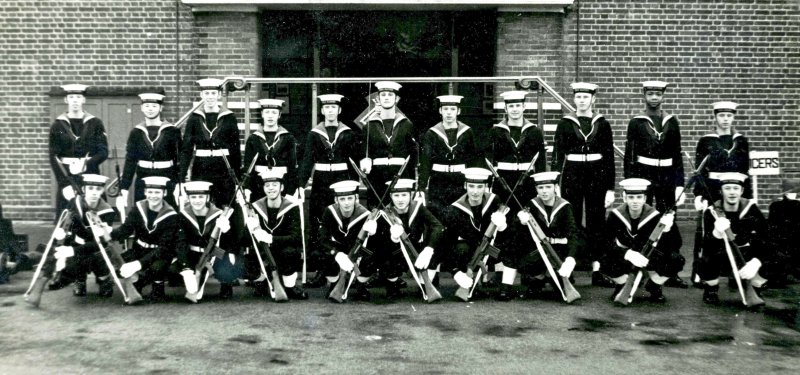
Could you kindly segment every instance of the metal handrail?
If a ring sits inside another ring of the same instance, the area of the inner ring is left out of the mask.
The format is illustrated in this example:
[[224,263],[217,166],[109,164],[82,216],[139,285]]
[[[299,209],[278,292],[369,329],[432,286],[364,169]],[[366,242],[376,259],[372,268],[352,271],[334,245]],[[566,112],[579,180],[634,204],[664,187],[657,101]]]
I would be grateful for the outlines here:
[[223,103],[227,108],[228,88],[228,83],[232,83],[235,91],[245,90],[245,100],[247,110],[245,112],[245,140],[250,134],[250,112],[249,108],[250,98],[250,84],[275,84],[279,83],[312,84],[312,127],[316,125],[318,112],[316,96],[317,96],[317,84],[356,83],[373,83],[379,81],[410,82],[419,83],[449,83],[448,93],[453,95],[454,83],[479,83],[492,82],[496,83],[513,82],[523,89],[530,89],[532,82],[538,83],[539,93],[537,99],[538,107],[538,125],[542,127],[543,123],[542,93],[546,92],[559,102],[561,106],[572,112],[576,109],[548,84],[538,76],[512,76],[490,77],[362,77],[328,78],[315,77],[307,78],[290,78],[286,77],[280,78],[244,77],[233,76],[225,77],[222,85],[223,91]]

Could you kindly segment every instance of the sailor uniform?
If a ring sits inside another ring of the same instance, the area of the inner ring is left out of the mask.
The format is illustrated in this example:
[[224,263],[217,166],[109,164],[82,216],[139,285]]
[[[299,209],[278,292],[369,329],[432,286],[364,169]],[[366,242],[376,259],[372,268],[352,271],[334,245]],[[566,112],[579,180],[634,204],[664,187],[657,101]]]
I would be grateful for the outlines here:
[[282,198],[280,206],[276,208],[268,208],[267,203],[267,198],[265,197],[253,203],[253,207],[259,219],[260,227],[273,236],[273,242],[269,245],[280,275],[287,276],[300,271],[302,267],[302,232],[300,226],[300,216],[298,202]]
[[[724,212],[724,216],[730,221],[730,228],[735,237],[733,241],[739,248],[744,258],[745,263],[754,258],[761,260],[765,270],[769,268],[768,263],[774,257],[767,236],[767,221],[755,202],[741,197],[737,211],[733,212],[724,211],[722,201],[715,202],[714,206],[717,207],[717,212]],[[704,226],[705,230],[702,251],[700,255],[697,273],[701,280],[706,281],[714,280],[723,275],[730,275],[732,271],[723,239],[717,238],[713,235],[715,219],[709,208],[704,211]]]
[[426,199],[431,210],[438,214],[463,194],[465,178],[462,172],[467,168],[475,166],[477,162],[482,162],[475,145],[474,134],[470,127],[460,122],[457,123],[457,127],[453,129],[446,129],[441,122],[426,131],[422,137],[421,146],[422,157],[420,161],[419,178],[419,191],[427,191]]
[[[531,220],[535,220],[561,260],[571,257],[575,259],[579,248],[578,244],[579,234],[570,203],[560,197],[556,197],[553,206],[548,206],[538,197],[531,200],[527,206],[531,216]],[[522,273],[531,276],[545,275],[547,271],[527,226],[523,225],[515,217],[512,229],[515,233],[515,246],[505,246],[510,251],[517,251],[516,259],[520,262],[508,264],[513,268],[519,268]]]
[[[321,271],[328,277],[334,277],[338,275],[340,268],[334,259],[337,252],[348,254],[358,239],[358,235],[371,212],[357,202],[350,217],[345,218],[339,210],[337,204],[332,204],[326,207],[322,214],[321,225],[318,232],[319,237],[318,242],[322,248],[321,255],[324,267]],[[362,248],[359,252],[358,257],[363,257],[362,262],[365,265],[369,262]]]
[[258,167],[278,167],[285,168],[285,174],[283,178],[284,194],[293,196],[298,186],[296,149],[297,145],[296,138],[281,126],[274,132],[268,132],[256,131],[246,140],[243,173],[248,168],[257,152],[258,158],[249,180],[249,186],[245,187],[251,190],[250,201],[256,201],[265,196],[263,189],[263,183],[257,172]]
[[[372,168],[368,179],[379,195],[383,195],[387,187],[385,183],[393,179],[403,164],[406,157],[411,157],[401,178],[415,178],[416,174],[415,170],[419,156],[418,144],[415,138],[416,131],[411,121],[402,114],[397,113],[394,119],[382,120],[379,115],[373,114],[368,118],[366,127],[362,130],[365,140],[361,155],[365,155],[372,160]],[[379,207],[377,199],[372,194],[368,194],[368,207]]]
[[[405,233],[418,252],[426,247],[430,247],[436,250],[440,243],[444,228],[437,218],[421,203],[421,202],[412,200],[405,214],[395,214],[401,220]],[[385,212],[381,212],[375,237],[376,244],[373,245],[375,262],[384,278],[389,279],[399,277],[409,269],[401,252],[400,243],[394,243],[391,239],[390,228],[394,223]],[[435,268],[435,264],[431,261],[429,268]],[[363,270],[366,275],[368,270]],[[416,260],[412,258],[412,263]]]
[[491,215],[502,207],[502,203],[494,193],[485,192],[481,204],[477,206],[471,206],[467,194],[463,195],[450,205],[442,216],[442,223],[446,226],[440,251],[430,263],[433,269],[437,263],[443,263],[443,270],[451,270],[453,274],[459,271],[465,272],[473,254],[484,238],[485,233],[491,222]]
[[176,183],[180,182],[180,171],[178,160],[182,140],[180,130],[170,123],[163,123],[159,126],[146,126],[144,122],[135,126],[129,134],[127,142],[125,163],[120,182],[120,190],[129,190],[135,175],[137,179],[133,201],[139,201],[145,198],[143,178],[151,176],[161,176],[169,178],[170,182],[167,186],[167,194],[164,199],[174,207],[175,203],[174,197],[171,193],[174,189]]
[[[64,245],[73,247],[74,256],[68,259],[67,264],[61,275],[67,280],[85,280],[87,274],[91,272],[100,277],[109,275],[109,270],[99,250],[86,215],[90,211],[96,213],[102,222],[111,225],[115,216],[115,212],[109,204],[101,199],[94,208],[91,208],[82,196],[79,195],[69,202],[68,208],[71,218],[66,226],[68,231],[63,243]],[[45,274],[53,273],[51,271]],[[106,244],[106,248],[110,245]]]
[[[194,270],[201,258],[207,246],[216,225],[216,221],[224,212],[211,204],[205,216],[197,216],[192,209],[190,204],[186,203],[181,209],[179,222],[182,234],[181,238],[182,242],[178,247],[173,272],[178,273],[184,269]],[[239,261],[232,264],[229,259],[233,257],[238,261],[239,249],[235,244],[226,244],[219,240],[217,247],[225,251],[224,259],[220,258],[216,259],[213,264],[214,276],[222,283],[232,283],[242,275],[243,262]]]
[[[546,143],[541,129],[536,125],[526,120],[521,128],[507,125],[506,119],[493,126],[490,132],[491,148],[489,159],[495,166],[499,174],[512,188],[522,173],[527,170],[533,157],[539,153],[531,173],[546,171]],[[526,179],[519,185],[515,194],[522,203],[536,196],[536,192],[534,184]],[[494,193],[498,195],[501,201],[506,201],[510,193],[504,189],[500,183],[494,183],[493,188]],[[520,208],[513,204],[512,211],[516,212]]]
[[178,214],[172,206],[164,203],[158,212],[150,211],[147,200],[137,201],[128,214],[126,222],[112,231],[111,238],[116,241],[126,240],[129,236],[134,235],[135,240],[131,249],[121,255],[126,262],[139,261],[142,267],[142,272],[138,284],[143,286],[152,281],[158,282],[166,280],[169,265],[176,254],[176,247],[182,241]]

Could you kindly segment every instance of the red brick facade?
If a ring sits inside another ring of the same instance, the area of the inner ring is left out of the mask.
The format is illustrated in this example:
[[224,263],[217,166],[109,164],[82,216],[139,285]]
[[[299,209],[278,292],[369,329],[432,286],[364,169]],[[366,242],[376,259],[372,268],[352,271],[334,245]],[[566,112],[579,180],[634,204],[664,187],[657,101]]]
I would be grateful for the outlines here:
[[[705,1],[581,1],[561,13],[498,13],[495,75],[539,75],[569,99],[567,84],[575,80],[577,57],[581,79],[601,85],[597,108],[611,120],[617,145],[623,146],[626,121],[643,107],[638,82],[647,79],[662,79],[673,83],[664,107],[682,120],[685,149],[693,153],[696,140],[712,127],[711,103],[718,100],[734,100],[741,104],[735,127],[750,138],[752,149],[780,151],[783,173],[796,178],[800,169],[800,130],[795,125],[800,109],[800,19],[795,2],[779,1],[719,2]],[[0,42],[6,55],[0,67],[0,87],[4,99],[0,105],[0,198],[7,217],[25,220],[51,219],[50,172],[47,160],[47,136],[50,120],[48,91],[54,86],[73,81],[116,90],[138,87],[161,87],[166,91],[165,119],[176,119],[195,97],[193,81],[202,76],[260,75],[260,12],[196,12],[173,1],[10,1],[0,4],[5,21],[0,26]],[[773,198],[779,189],[779,178],[760,178],[759,193],[763,201]],[[580,53],[576,55],[576,6],[580,5]],[[180,83],[176,71],[176,48],[180,50]],[[180,26],[180,47],[176,35],[176,26]],[[175,97],[179,83],[183,96]],[[181,23],[176,25],[176,10]]]

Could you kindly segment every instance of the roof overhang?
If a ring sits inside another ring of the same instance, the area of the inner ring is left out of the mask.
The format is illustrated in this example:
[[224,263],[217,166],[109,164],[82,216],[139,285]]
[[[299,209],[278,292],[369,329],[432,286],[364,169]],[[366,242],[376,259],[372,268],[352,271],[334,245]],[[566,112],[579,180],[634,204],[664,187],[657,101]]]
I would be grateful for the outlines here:
[[436,0],[430,1],[408,0],[390,0],[384,1],[372,0],[221,0],[181,0],[183,4],[192,7],[193,12],[256,12],[262,10],[286,10],[371,11],[459,11],[494,9],[501,12],[564,12],[565,8],[573,4],[575,0],[496,0],[492,1],[464,0]]

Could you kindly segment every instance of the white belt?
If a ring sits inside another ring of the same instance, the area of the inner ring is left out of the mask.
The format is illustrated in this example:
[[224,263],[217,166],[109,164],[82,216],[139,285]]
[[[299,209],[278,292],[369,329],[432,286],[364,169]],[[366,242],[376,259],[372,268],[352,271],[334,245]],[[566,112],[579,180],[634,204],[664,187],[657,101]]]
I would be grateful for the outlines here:
[[153,161],[139,160],[137,164],[139,167],[151,169],[164,169],[169,168],[173,166],[173,160],[165,161]]
[[383,157],[384,158],[377,158],[373,159],[373,165],[403,165],[405,161],[405,158],[395,157],[391,158],[387,158]]
[[497,169],[501,170],[518,171],[526,171],[529,167],[531,163],[529,162],[520,163],[506,162],[498,162],[497,167]]
[[316,163],[314,167],[316,171],[323,171],[327,172],[334,171],[343,171],[347,170],[347,164],[345,163],[334,163],[330,164],[322,163]]
[[432,165],[432,169],[433,171],[442,172],[460,172],[464,170],[466,168],[464,164],[449,165],[441,164],[434,164]]
[[189,248],[192,252],[193,251],[201,253],[204,253],[204,249],[203,248],[198,246],[190,245]]
[[637,162],[647,165],[651,166],[662,167],[668,167],[673,165],[673,159],[656,159],[639,156],[637,157]]
[[195,151],[195,156],[202,157],[223,156],[227,156],[230,154],[229,153],[228,149],[199,149]]
[[155,248],[159,246],[157,245],[149,244],[141,240],[137,239],[137,244],[144,248]]
[[566,238],[551,238],[550,241],[551,244],[560,244],[565,245],[568,243],[568,239]]
[[272,171],[279,174],[281,173],[284,174],[288,173],[288,171],[287,167],[281,166],[277,166],[271,167],[260,165],[256,165],[254,168],[256,172],[256,173],[261,174],[265,173],[268,171]]
[[576,162],[584,162],[601,160],[603,155],[599,154],[595,153],[596,154],[567,154],[566,159],[566,160]]
[[70,165],[82,162],[86,159],[82,158],[70,157],[62,157],[64,158],[60,158],[61,163],[66,165]]
[[74,238],[74,242],[77,244],[82,245],[86,244],[86,241],[82,238],[78,236],[75,236]]

